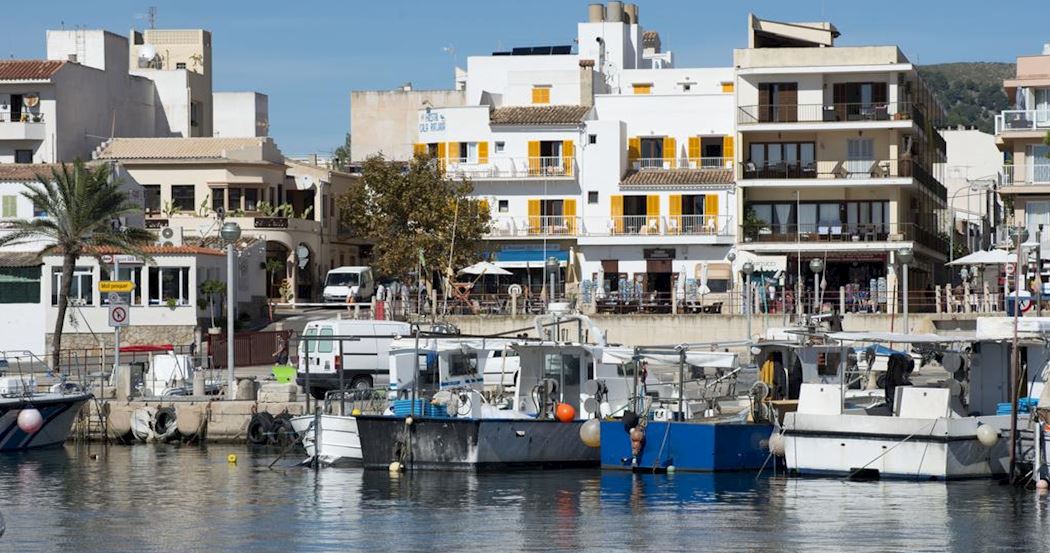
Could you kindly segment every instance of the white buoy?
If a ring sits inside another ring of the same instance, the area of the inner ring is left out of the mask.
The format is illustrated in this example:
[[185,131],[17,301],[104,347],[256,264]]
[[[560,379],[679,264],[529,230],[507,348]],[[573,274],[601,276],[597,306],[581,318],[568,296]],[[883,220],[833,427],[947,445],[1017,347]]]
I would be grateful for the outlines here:
[[768,441],[768,445],[771,452],[778,457],[783,457],[785,453],[785,444],[783,435],[777,432],[773,432]]
[[676,468],[674,465],[670,465],[666,467],[666,472],[669,474],[673,474],[676,472]]
[[978,426],[976,433],[977,438],[980,443],[986,447],[990,448],[996,445],[1000,437],[998,430],[991,426],[986,424],[983,424]]
[[1036,489],[1041,490],[1045,490],[1050,489],[1050,482],[1049,482],[1045,479],[1039,479],[1036,483]]
[[40,430],[43,425],[43,420],[40,411],[34,408],[27,408],[20,411],[17,418],[17,424],[20,429],[28,434],[33,434]]
[[401,463],[397,461],[392,461],[388,467],[388,472],[395,474],[400,472],[402,467]]
[[585,445],[592,448],[596,448],[600,447],[600,420],[592,418],[586,421],[580,428],[579,432],[581,440]]

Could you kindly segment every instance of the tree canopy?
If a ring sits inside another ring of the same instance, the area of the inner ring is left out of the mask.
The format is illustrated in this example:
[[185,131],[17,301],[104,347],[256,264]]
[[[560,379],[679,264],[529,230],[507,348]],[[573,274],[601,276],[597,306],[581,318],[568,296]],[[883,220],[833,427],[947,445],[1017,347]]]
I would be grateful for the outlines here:
[[425,270],[445,273],[449,266],[450,247],[452,252],[451,270],[474,263],[480,256],[481,239],[488,230],[489,212],[481,200],[470,197],[474,187],[470,181],[449,179],[438,161],[431,157],[418,156],[406,164],[386,161],[380,154],[366,160],[362,168],[363,181],[339,199],[341,219],[356,232],[372,241],[376,270],[383,275],[404,277],[416,269],[421,251],[426,263]]

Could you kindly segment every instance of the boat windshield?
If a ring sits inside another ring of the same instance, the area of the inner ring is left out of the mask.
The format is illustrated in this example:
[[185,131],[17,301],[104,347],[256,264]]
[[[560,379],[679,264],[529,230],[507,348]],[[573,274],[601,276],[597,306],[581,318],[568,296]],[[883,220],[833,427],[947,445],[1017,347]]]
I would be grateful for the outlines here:
[[355,286],[359,284],[359,273],[340,273],[329,273],[326,280],[326,286]]

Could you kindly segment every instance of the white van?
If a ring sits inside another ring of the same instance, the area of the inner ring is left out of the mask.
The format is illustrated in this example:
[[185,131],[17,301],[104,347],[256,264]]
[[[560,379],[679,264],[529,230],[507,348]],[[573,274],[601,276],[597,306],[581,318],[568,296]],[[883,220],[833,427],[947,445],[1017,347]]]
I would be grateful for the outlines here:
[[411,335],[411,325],[405,322],[378,320],[352,320],[332,319],[308,322],[300,339],[296,382],[305,389],[307,368],[309,368],[309,393],[320,400],[326,391],[339,388],[341,371],[344,387],[362,388],[385,387],[389,384],[389,369],[388,354],[391,342],[397,337]]
[[326,276],[323,292],[323,298],[326,303],[336,302],[343,303],[347,302],[348,295],[355,302],[368,302],[375,293],[375,280],[370,267],[364,266],[344,266],[330,270]]

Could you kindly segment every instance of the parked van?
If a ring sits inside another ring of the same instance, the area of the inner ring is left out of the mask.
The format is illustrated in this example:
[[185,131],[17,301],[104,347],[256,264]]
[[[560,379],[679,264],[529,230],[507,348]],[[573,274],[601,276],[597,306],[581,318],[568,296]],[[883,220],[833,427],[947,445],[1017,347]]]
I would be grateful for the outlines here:
[[299,349],[296,383],[306,389],[306,373],[308,367],[310,383],[307,391],[320,400],[326,391],[339,388],[341,371],[344,387],[363,388],[386,387],[389,383],[389,368],[388,355],[390,344],[396,337],[411,335],[411,325],[407,322],[375,320],[352,320],[333,319],[309,322],[304,329]]
[[355,302],[367,302],[374,296],[376,287],[371,268],[366,266],[344,266],[330,270],[326,276],[323,292],[324,302],[336,302],[343,303],[347,302],[348,295]]

